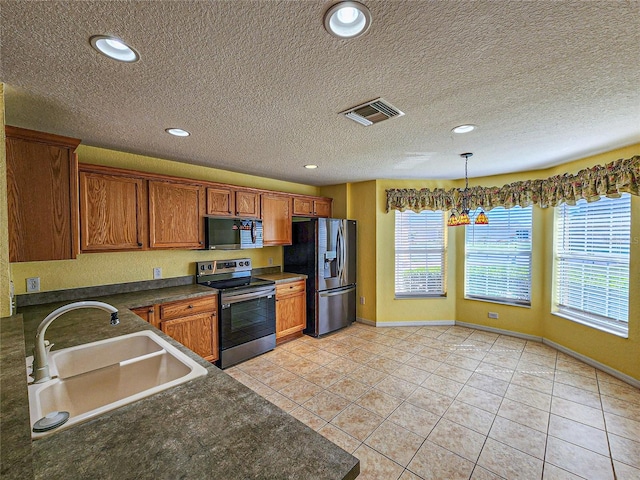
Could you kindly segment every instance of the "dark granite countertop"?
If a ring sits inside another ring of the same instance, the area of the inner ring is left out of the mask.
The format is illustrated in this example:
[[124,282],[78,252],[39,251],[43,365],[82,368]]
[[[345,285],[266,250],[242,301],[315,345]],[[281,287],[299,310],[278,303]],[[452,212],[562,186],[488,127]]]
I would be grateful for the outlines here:
[[294,273],[280,272],[282,273],[277,273],[263,274],[257,275],[257,278],[274,281],[277,284],[292,282],[300,280],[305,280],[308,276],[304,274]]
[[[37,324],[49,313],[66,302],[24,307],[17,316],[0,319],[0,353],[2,464],[0,472],[3,478],[110,479],[294,479],[298,480],[353,479],[359,474],[359,460],[223,372],[163,334],[159,334],[207,368],[207,375],[112,411],[90,421],[31,442],[24,357],[30,353]],[[129,308],[213,294],[214,290],[196,284],[93,298],[116,306],[120,312],[120,325],[111,328],[107,313],[96,309],[74,310],[55,320],[47,330],[47,339],[56,344],[54,350],[147,329],[158,331],[131,312]]]

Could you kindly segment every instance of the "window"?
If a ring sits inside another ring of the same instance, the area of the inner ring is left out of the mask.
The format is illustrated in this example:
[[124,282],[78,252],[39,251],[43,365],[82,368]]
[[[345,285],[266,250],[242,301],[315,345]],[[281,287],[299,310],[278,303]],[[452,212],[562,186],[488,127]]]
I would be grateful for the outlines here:
[[444,215],[442,211],[424,211],[417,213],[410,211],[401,212],[396,210],[395,215],[395,294],[396,298],[420,297],[429,296],[445,296],[445,272],[446,244]]
[[531,302],[532,206],[524,208],[516,207],[508,209],[498,207],[486,212],[490,225],[472,225],[465,227],[465,298],[528,306]]
[[555,219],[554,312],[566,318],[622,335],[627,335],[628,326],[629,270],[631,215],[631,196],[624,193],[621,198],[603,198],[591,204],[582,199],[573,206],[564,204],[556,208]]

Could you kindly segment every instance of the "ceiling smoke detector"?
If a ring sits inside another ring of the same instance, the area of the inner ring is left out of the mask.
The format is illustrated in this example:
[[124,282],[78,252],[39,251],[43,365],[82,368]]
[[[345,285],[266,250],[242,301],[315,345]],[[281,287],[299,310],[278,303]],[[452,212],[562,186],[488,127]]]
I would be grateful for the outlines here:
[[394,117],[404,116],[404,113],[383,99],[379,98],[355,107],[354,107],[339,113],[365,126],[369,126]]

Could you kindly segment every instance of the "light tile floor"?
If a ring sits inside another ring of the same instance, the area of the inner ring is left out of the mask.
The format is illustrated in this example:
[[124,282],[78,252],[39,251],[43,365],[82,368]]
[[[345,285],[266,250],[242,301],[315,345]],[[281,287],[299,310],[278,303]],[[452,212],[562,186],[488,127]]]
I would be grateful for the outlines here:
[[462,327],[404,327],[380,328],[356,324],[320,340],[305,336],[285,344],[268,353],[226,370],[229,374],[361,460],[361,479],[401,480],[512,479],[560,480],[585,478],[599,480],[640,480],[640,390],[543,344]]

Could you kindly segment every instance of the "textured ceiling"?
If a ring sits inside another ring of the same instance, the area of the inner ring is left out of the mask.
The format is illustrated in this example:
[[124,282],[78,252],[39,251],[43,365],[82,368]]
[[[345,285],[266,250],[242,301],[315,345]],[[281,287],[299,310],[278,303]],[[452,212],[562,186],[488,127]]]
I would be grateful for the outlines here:
[[[125,1],[0,1],[0,6],[2,24],[0,78],[5,84],[6,123],[79,138],[87,144],[279,179],[318,185],[386,178],[454,179],[464,175],[463,151],[475,153],[468,166],[471,177],[547,167],[640,141],[640,3],[636,1],[441,1],[361,0],[372,10],[372,27],[363,37],[342,41],[325,33],[322,16],[333,1],[293,0]],[[337,114],[343,110],[381,96],[405,113],[401,116],[366,128]],[[89,44],[90,35],[109,34],[123,39],[141,54],[140,62],[121,64],[96,53]],[[453,136],[450,129],[466,122],[480,126],[474,133]],[[181,127],[193,133],[189,138],[174,138],[163,132],[166,127]],[[320,166],[311,172],[302,167],[311,162]]]

